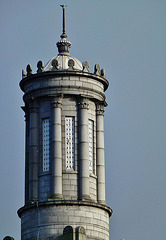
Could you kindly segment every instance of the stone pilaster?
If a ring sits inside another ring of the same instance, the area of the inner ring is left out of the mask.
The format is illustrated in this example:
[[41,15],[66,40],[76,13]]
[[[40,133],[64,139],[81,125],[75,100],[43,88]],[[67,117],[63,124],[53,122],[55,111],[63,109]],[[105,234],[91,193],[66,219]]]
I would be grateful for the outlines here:
[[38,175],[39,155],[39,109],[37,103],[38,102],[30,102],[29,107],[29,137],[26,139],[29,140],[29,184],[29,201],[38,201]]
[[51,125],[52,131],[52,198],[55,199],[61,199],[63,198],[62,193],[62,136],[61,117],[62,99],[60,98],[54,98],[52,102],[52,127]]
[[28,107],[24,106],[26,107],[22,107],[22,109],[25,113],[25,120],[26,126],[25,135],[26,133],[25,142],[25,204],[27,204],[29,199],[29,116]]
[[79,105],[79,152],[80,170],[80,199],[84,200],[88,200],[90,199],[89,194],[89,140],[88,135],[89,137],[88,130],[88,109],[89,107],[87,99],[83,99],[79,102],[78,107]]
[[102,203],[105,204],[105,168],[104,149],[104,105],[100,104],[97,104],[96,109],[96,149],[97,175],[97,198],[98,202],[102,204]]

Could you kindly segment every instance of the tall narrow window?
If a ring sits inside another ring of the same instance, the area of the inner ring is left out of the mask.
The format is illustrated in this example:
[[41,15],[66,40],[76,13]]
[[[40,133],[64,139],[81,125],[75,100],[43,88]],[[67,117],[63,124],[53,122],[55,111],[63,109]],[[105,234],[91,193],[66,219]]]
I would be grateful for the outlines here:
[[45,172],[49,171],[50,167],[50,122],[49,118],[47,118],[42,120],[42,128],[43,144],[42,142],[43,148],[43,155],[42,168],[43,172]]
[[93,148],[94,134],[93,130],[94,128],[94,122],[91,120],[89,120],[89,172],[92,173],[93,173],[93,157],[94,159],[93,152]]
[[66,117],[65,120],[65,137],[66,153],[66,168],[67,170],[72,169],[74,170],[75,166],[75,128],[74,117]]

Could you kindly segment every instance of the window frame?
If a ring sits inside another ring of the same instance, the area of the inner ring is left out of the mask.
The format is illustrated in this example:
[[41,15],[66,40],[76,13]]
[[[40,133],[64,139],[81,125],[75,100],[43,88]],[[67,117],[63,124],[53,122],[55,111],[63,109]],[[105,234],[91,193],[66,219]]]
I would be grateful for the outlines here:
[[[45,174],[50,172],[51,155],[51,127],[50,118],[48,117],[42,119],[42,164],[41,169],[42,173],[44,173]],[[44,136],[44,126],[45,123],[49,123],[48,126],[45,126],[46,127],[48,127],[48,136]],[[44,152],[47,151],[48,159],[46,158],[45,160]],[[44,168],[45,163],[49,167]],[[46,146],[44,146],[44,142],[47,141]],[[47,122],[44,121],[49,121]],[[48,137],[46,138],[43,137]]]
[[[89,172],[90,174],[94,174],[94,121],[92,119],[88,119],[88,132],[89,146]],[[91,138],[90,136],[90,130],[91,132]],[[91,130],[90,127],[90,126],[92,126]],[[90,155],[90,153],[91,153],[93,154]],[[90,145],[91,143],[91,147]],[[90,140],[91,139],[91,142]]]
[[[68,171],[75,171],[75,117],[73,116],[65,116],[65,170]],[[71,120],[70,125],[69,123],[69,119]],[[68,125],[70,126],[67,126],[67,122],[68,120]],[[71,125],[71,129],[69,129],[70,127]],[[70,144],[70,146],[67,145]],[[68,135],[68,139],[67,137]]]

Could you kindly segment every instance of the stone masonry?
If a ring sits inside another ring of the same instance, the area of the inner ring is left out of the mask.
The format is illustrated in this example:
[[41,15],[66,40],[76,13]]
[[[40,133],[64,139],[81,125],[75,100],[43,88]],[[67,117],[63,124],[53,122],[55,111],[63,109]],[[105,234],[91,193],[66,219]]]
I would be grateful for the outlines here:
[[[113,211],[106,205],[105,196],[105,170],[104,147],[104,108],[107,106],[104,93],[108,87],[108,82],[105,78],[105,69],[100,70],[100,65],[96,64],[94,68],[94,73],[90,73],[89,69],[89,65],[87,61],[82,63],[77,59],[70,56],[69,51],[71,44],[66,38],[67,36],[64,29],[60,40],[57,44],[59,54],[51,59],[45,66],[41,60],[37,64],[37,73],[33,73],[32,68],[29,64],[23,72],[20,87],[24,93],[23,100],[25,104],[22,108],[25,112],[26,128],[25,180],[25,205],[18,210],[18,214],[21,219],[21,240],[52,239],[60,240],[65,239],[109,240],[109,218]],[[63,10],[63,18],[64,16],[64,6],[62,6]]]

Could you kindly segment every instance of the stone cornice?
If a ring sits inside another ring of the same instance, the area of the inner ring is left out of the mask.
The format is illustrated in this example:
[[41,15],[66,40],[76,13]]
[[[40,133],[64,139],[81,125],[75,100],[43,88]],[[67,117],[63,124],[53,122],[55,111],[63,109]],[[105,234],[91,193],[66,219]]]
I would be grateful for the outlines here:
[[35,81],[35,79],[40,78],[52,77],[67,76],[78,76],[91,78],[96,80],[100,82],[104,85],[104,91],[106,91],[109,85],[109,82],[103,77],[92,73],[79,71],[50,71],[46,72],[43,72],[29,75],[29,76],[23,78],[20,82],[20,87],[23,92],[24,90],[24,85],[28,80],[28,82],[33,81]]
[[[25,102],[30,101],[28,100],[32,98],[31,97],[35,95],[35,98],[48,97],[52,97],[53,94],[58,95],[61,93],[59,92],[63,92],[63,95],[72,95],[80,97],[80,96],[84,97],[85,95],[85,93],[83,92],[88,91],[90,95],[86,94],[86,98],[91,99],[94,101],[99,101],[100,97],[101,98],[103,99],[101,101],[105,100],[105,96],[104,93],[101,92],[93,89],[93,90],[90,89],[86,87],[73,86],[66,87],[68,86],[55,86],[51,88],[52,90],[52,92],[50,92],[50,88],[48,86],[47,88],[45,87],[34,90],[28,91],[28,93],[25,93],[23,97],[23,99]],[[92,97],[91,90],[95,96],[96,93],[96,99],[93,95],[93,98]],[[82,94],[80,94],[80,93],[82,89]],[[53,92],[54,90],[55,92],[55,93]],[[68,88],[70,87],[70,89]],[[68,91],[70,90],[70,92]]]
[[54,201],[50,199],[51,200],[49,200],[45,202],[41,202],[31,203],[28,205],[24,206],[17,211],[18,215],[21,219],[21,215],[25,212],[31,209],[43,207],[56,206],[64,205],[67,206],[87,206],[91,207],[98,208],[105,210],[109,215],[110,218],[113,212],[111,208],[106,205],[89,201],[85,201],[69,200],[56,200]]

